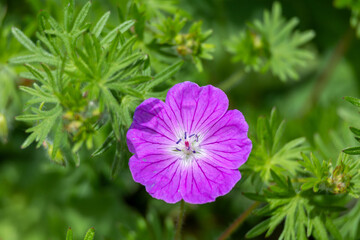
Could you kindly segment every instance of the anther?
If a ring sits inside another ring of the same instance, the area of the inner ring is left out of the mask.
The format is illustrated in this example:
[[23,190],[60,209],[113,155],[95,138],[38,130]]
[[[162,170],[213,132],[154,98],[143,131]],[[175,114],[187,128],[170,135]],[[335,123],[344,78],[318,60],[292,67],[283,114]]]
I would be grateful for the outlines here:
[[187,132],[185,132],[185,136],[184,139],[187,139]]
[[180,143],[182,139],[180,139],[175,143],[178,144]]
[[188,137],[190,138],[196,134],[192,134]]
[[178,148],[176,148],[177,151],[182,151]]

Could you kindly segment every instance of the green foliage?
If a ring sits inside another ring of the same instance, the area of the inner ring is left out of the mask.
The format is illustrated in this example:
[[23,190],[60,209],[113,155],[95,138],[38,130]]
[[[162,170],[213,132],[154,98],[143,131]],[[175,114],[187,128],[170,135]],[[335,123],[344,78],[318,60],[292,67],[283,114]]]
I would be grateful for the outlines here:
[[202,59],[211,60],[212,56],[211,54],[214,50],[214,45],[206,42],[211,35],[213,30],[201,31],[202,21],[189,21],[189,14],[177,7],[178,1],[168,0],[139,0],[137,1],[129,1],[126,10],[118,9],[122,20],[137,19],[130,31],[137,35],[138,47],[147,52],[152,60],[152,67],[158,71],[163,68],[165,64],[171,63],[175,60],[182,59],[195,65],[200,73],[203,69]]
[[269,118],[259,117],[257,122],[256,133],[256,137],[253,143],[254,148],[244,170],[245,172],[245,176],[250,177],[257,190],[260,190],[268,185],[271,177],[271,171],[275,172],[279,175],[285,175],[294,177],[301,166],[297,160],[301,157],[300,153],[308,150],[308,147],[305,143],[305,138],[298,138],[290,141],[283,145],[281,140],[282,140],[285,130],[285,121],[280,121],[277,111],[274,107]]
[[287,21],[281,16],[281,5],[275,1],[271,12],[265,10],[262,21],[255,20],[244,30],[237,36],[232,39],[227,45],[228,51],[234,55],[233,60],[235,62],[241,61],[245,65],[245,69],[263,73],[269,71],[283,81],[289,79],[298,79],[297,67],[305,67],[309,60],[313,59],[313,54],[308,50],[300,48],[301,46],[309,42],[315,35],[311,30],[303,32],[293,31],[299,22],[298,18],[293,18]]
[[309,159],[305,154],[302,154],[304,161],[300,163],[303,165],[305,172],[307,171],[312,176],[302,179],[304,183],[301,187],[302,190],[306,190],[312,188],[314,192],[318,192],[319,190],[328,191],[335,194],[348,193],[353,197],[358,198],[360,189],[360,181],[359,177],[360,162],[353,159],[348,156],[348,155],[341,153],[338,158],[335,167],[330,162],[326,161],[320,161],[313,153]]
[[360,233],[360,229],[358,227],[360,223],[360,202],[358,201],[357,201],[355,206],[349,211],[345,214],[342,215],[334,220],[335,227],[337,227],[341,233],[343,237],[343,239],[349,239],[353,240],[357,239]]
[[187,22],[187,19],[183,18],[178,14],[172,18],[168,17],[161,20],[160,23],[156,24],[157,32],[155,36],[157,40],[157,44],[161,47],[161,51],[165,51],[170,55],[175,53],[173,49],[176,49],[176,54],[185,59],[188,57],[190,57],[197,68],[199,72],[203,71],[203,67],[201,61],[203,59],[212,60],[213,58],[211,54],[214,50],[214,45],[206,43],[207,39],[211,36],[213,30],[209,30],[205,32],[201,31],[202,21],[194,22],[189,29],[187,33],[182,33],[184,27]]
[[269,216],[269,218],[252,228],[246,235],[249,239],[258,236],[266,231],[265,237],[270,236],[279,225],[284,221],[284,227],[280,236],[279,239],[308,239],[311,235],[316,239],[328,239],[328,232],[332,233],[337,239],[342,239],[340,234],[336,228],[333,228],[333,224],[331,219],[327,217],[331,211],[338,211],[343,209],[338,205],[340,201],[332,196],[320,195],[321,202],[313,201],[311,193],[301,191],[291,183],[290,177],[286,179],[272,171],[271,170],[272,180],[275,184],[270,186],[269,189],[265,190],[263,195],[255,197],[256,199],[263,198],[263,201],[267,203],[265,206],[257,210],[256,213],[263,216]]
[[[87,232],[84,238],[84,240],[93,240],[95,235],[95,230],[94,228],[90,228]],[[67,232],[66,240],[73,240],[73,233],[71,228],[69,228]]]
[[[344,153],[351,155],[360,155],[360,147],[351,147],[343,150]],[[360,98],[348,97],[343,98],[352,104],[357,107],[360,107]],[[350,131],[355,135],[355,139],[359,142],[360,142],[360,129],[354,127],[350,127]]]
[[[244,193],[249,199],[267,203],[261,208],[256,210],[255,213],[268,218],[258,224],[249,231],[246,236],[250,238],[256,237],[266,232],[265,237],[268,237],[274,233],[275,229],[280,228],[280,224],[284,222],[279,239],[307,239],[311,236],[315,239],[329,239],[330,235],[338,239],[343,239],[344,234],[337,228],[334,222],[338,212],[344,211],[343,204],[348,197],[358,198],[360,193],[360,161],[341,152],[334,164],[330,158],[320,160],[316,155],[311,153],[309,158],[305,153],[309,148],[304,145],[304,140],[300,141],[294,140],[282,147],[280,140],[285,132],[284,121],[280,122],[274,108],[269,119],[260,117],[258,121],[256,138],[254,142],[254,149],[251,157],[246,164],[244,173],[251,179],[256,191],[262,193]],[[329,153],[322,145],[318,136],[316,141],[321,152]],[[301,155],[302,161],[297,160]]]
[[125,145],[125,137],[120,135],[120,131],[129,127],[132,121],[131,114],[140,101],[153,95],[152,88],[171,78],[180,68],[183,62],[177,62],[151,78],[151,71],[148,56],[139,49],[133,47],[137,37],[126,31],[134,25],[135,21],[131,20],[126,21],[109,31],[104,30],[110,13],[105,13],[94,25],[84,22],[91,6],[90,2],[84,5],[79,14],[75,16],[74,4],[71,0],[64,10],[64,24],[60,24],[46,12],[41,12],[38,18],[40,31],[36,35],[39,41],[36,45],[23,33],[17,27],[11,30],[16,39],[31,53],[27,55],[12,58],[10,63],[19,64],[25,64],[28,72],[21,74],[25,77],[36,81],[31,88],[24,86],[20,89],[32,96],[28,104],[32,113],[19,116],[16,120],[36,122],[35,126],[28,129],[31,134],[22,145],[24,149],[34,141],[38,141],[37,148],[43,144],[54,161],[66,165],[65,153],[71,148],[72,158],[77,166],[79,163],[78,153],[83,145],[92,150],[97,130],[111,124],[114,135],[121,143]]
[[[248,237],[283,239],[358,239],[360,226],[359,179],[359,116],[354,109],[340,106],[342,96],[358,96],[358,45],[347,43],[348,35],[340,36],[348,27],[346,10],[340,11],[333,8],[348,8],[352,12],[351,25],[359,32],[359,1],[337,0],[319,4],[309,4],[293,0],[283,3],[283,12],[279,3],[205,0],[116,0],[80,1],[84,6],[76,6],[74,1],[19,0],[7,1],[8,7],[0,6],[0,238],[20,240],[64,239],[64,229],[69,225],[78,230],[72,235],[72,230],[68,230],[67,239],[83,239],[88,226],[95,226],[101,239],[173,239],[178,207],[151,198],[139,184],[135,184],[126,165],[129,158],[126,142],[126,130],[131,123],[133,111],[144,98],[155,97],[164,100],[168,87],[182,80],[195,81],[200,85],[212,84],[222,88],[229,97],[232,109],[241,109],[249,125],[253,148],[250,158],[240,169],[243,178],[230,193],[217,199],[215,203],[202,206],[188,205],[183,232],[184,239],[210,239],[220,235],[239,214],[244,222],[234,233],[233,240]],[[246,218],[249,199],[262,202],[261,207],[253,212],[258,216]],[[270,73],[283,81],[300,77],[304,80],[287,84],[263,80],[269,76],[261,73]],[[274,109],[269,117],[257,117],[275,104],[287,120],[286,126]],[[311,51],[305,49],[315,33],[298,29],[318,29],[316,41],[311,42]],[[348,101],[359,108],[360,100],[354,97],[344,97]],[[251,16],[259,16],[269,4],[274,6],[265,11],[262,18],[251,21]],[[236,32],[240,33],[224,45],[229,51],[224,51],[222,43]],[[94,232],[91,228],[85,238],[93,239]],[[83,165],[76,169],[56,166],[79,165]],[[177,81],[172,78],[181,69]],[[312,61],[315,50],[319,55]],[[43,161],[52,159],[54,164]],[[233,61],[241,64],[229,64]]]

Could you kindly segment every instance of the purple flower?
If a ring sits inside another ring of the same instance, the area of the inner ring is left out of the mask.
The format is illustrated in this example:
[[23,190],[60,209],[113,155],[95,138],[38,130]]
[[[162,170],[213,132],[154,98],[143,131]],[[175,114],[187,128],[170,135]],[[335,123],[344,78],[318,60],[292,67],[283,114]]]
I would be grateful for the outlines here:
[[136,108],[134,115],[134,120],[127,134],[127,141],[130,151],[135,154],[130,158],[129,165],[132,175],[135,181],[144,185],[151,196],[169,203],[174,203],[184,199],[187,203],[199,204],[214,201],[216,197],[227,194],[241,178],[238,168],[245,163],[251,151],[252,143],[247,136],[248,126],[241,112],[237,110],[228,110],[228,98],[223,91],[210,85],[203,87],[191,82],[185,82],[176,85],[169,90],[165,103],[159,99],[151,98],[146,100]]

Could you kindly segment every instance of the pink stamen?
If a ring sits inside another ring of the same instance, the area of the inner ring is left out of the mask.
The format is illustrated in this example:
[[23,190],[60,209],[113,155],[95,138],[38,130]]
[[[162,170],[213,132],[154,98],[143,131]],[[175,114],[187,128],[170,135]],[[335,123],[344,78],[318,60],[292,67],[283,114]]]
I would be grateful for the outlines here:
[[190,145],[188,141],[185,141],[185,145],[188,150],[190,146]]

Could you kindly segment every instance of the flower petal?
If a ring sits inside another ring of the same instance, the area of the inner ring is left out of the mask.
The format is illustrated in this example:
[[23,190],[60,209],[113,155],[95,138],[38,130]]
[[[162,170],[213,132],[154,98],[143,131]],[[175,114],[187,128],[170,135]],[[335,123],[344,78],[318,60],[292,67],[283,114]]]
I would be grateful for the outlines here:
[[210,85],[204,87],[200,87],[196,84],[191,82],[186,82],[177,84],[169,90],[166,100],[166,104],[169,105],[174,114],[175,115],[182,132],[187,132],[190,134],[196,134],[206,129],[220,119],[225,113],[228,107],[228,99],[225,93],[221,90]]
[[140,158],[149,152],[159,152],[164,153],[169,151],[169,145],[173,144],[177,139],[173,130],[174,129],[173,122],[176,122],[175,118],[167,105],[159,99],[151,98],[146,100],[137,107],[134,114],[134,120],[127,133],[127,141],[130,152],[137,154]]
[[240,173],[238,169],[229,169],[216,166],[208,163],[207,159],[200,159],[195,160],[192,164],[188,166],[183,168],[182,178],[180,190],[183,198],[186,202],[194,204],[201,204],[214,201],[219,196],[227,194],[235,185],[239,181],[241,177]]
[[172,203],[179,202],[182,198],[180,192],[179,192],[181,175],[180,177],[180,168],[179,159],[175,156],[160,154],[150,154],[144,158],[140,159],[134,154],[130,159],[129,164],[130,170],[135,181],[144,185],[151,196],[155,198],[164,200],[165,202]]
[[237,110],[229,110],[222,118],[207,131],[201,143],[201,147],[204,151],[204,153],[207,157],[209,163],[231,169],[236,169],[246,162],[252,148],[251,140],[247,136],[248,126],[241,112]]

